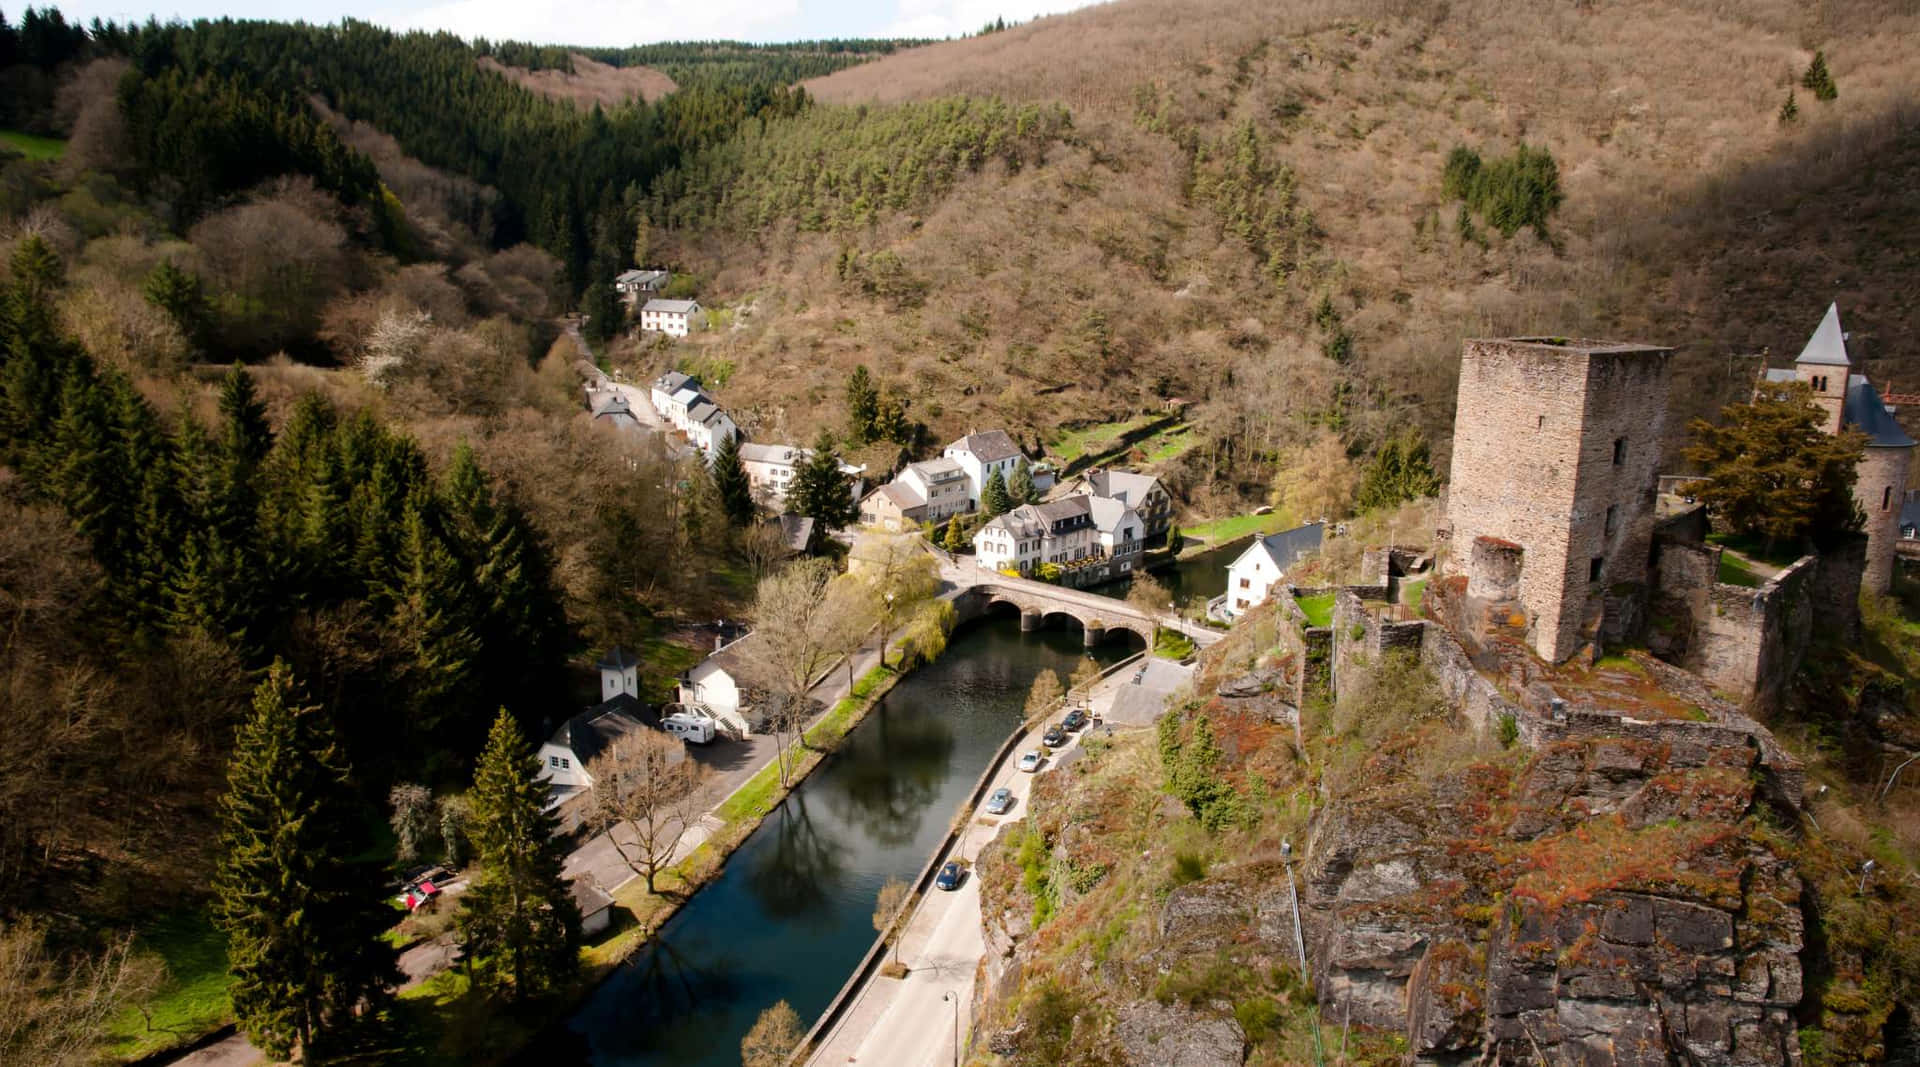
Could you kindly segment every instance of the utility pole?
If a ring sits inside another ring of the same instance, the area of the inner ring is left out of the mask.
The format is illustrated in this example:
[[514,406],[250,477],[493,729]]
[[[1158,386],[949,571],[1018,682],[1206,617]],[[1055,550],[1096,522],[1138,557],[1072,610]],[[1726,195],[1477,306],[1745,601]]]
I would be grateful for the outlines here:
[[959,1002],[955,992],[949,991],[944,993],[942,999],[951,1003],[953,1010],[953,1054],[952,1061],[953,1067],[960,1067],[959,1007]]
[[[1304,946],[1303,928],[1300,917],[1300,907],[1296,884],[1291,866],[1292,847],[1290,840],[1283,840],[1282,845],[1283,864],[1287,872],[1294,930],[1301,974],[1303,983],[1311,989],[1312,983]],[[1313,1008],[1313,1038],[1316,1064],[1320,1067],[1326,1067],[1319,1023],[1319,1011],[1316,993]]]

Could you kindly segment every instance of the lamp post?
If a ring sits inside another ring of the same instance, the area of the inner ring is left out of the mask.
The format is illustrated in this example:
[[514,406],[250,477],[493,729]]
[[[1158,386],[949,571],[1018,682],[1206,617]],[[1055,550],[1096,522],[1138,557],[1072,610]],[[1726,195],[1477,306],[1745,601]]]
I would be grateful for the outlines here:
[[953,1067],[959,1067],[960,1061],[959,1012],[959,1000],[953,991],[943,992],[942,1000],[951,1003],[953,1011],[953,1055],[952,1059]]
[[[1300,917],[1300,907],[1296,884],[1291,866],[1292,846],[1290,840],[1283,839],[1281,848],[1283,863],[1287,871],[1295,937],[1303,983],[1311,987],[1311,981],[1304,946],[1303,930]],[[1324,1067],[1324,1051],[1322,1047],[1319,1023],[1319,1012],[1316,995],[1313,1007],[1314,1015],[1312,1031],[1316,1063]]]

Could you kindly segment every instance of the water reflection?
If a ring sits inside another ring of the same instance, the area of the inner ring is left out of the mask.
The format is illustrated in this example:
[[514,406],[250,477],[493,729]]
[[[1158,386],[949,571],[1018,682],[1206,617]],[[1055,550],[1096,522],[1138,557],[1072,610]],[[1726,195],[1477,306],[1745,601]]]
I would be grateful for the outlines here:
[[828,902],[827,888],[840,882],[846,848],[840,841],[824,832],[811,816],[807,791],[799,790],[790,795],[763,825],[763,832],[771,827],[774,845],[756,858],[747,877],[751,888],[762,909],[773,918],[790,919],[816,912]]
[[900,845],[912,841],[921,824],[921,816],[937,797],[946,779],[955,742],[953,728],[942,715],[896,710],[891,695],[872,713],[872,728],[851,739],[838,758],[848,765],[841,768],[844,787],[830,797],[836,813],[883,845]]
[[[531,1065],[582,1063],[634,1067],[737,1067],[740,1040],[763,1009],[784,998],[808,1024],[822,1011],[874,939],[870,916],[880,887],[889,878],[911,879],[928,859],[983,767],[1018,722],[1028,686],[1043,668],[1068,676],[1084,654],[1077,629],[1021,635],[1015,618],[997,617],[959,630],[942,658],[905,679],[833,755],[734,854],[720,878],[692,898],[649,947],[597,989],[563,1034],[545,1035],[518,1062]],[[1094,652],[1108,663],[1126,654],[1126,645],[1114,641]],[[581,1038],[589,1050],[583,1055],[572,1050]]]

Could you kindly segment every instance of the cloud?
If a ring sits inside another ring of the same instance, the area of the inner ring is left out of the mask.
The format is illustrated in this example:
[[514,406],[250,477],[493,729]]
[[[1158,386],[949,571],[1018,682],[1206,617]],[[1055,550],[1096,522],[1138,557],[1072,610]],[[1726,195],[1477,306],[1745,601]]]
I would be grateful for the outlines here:
[[1023,22],[1038,16],[1064,12],[1088,6],[1102,0],[900,0],[898,11],[893,22],[877,35],[885,37],[955,37],[977,32],[981,27],[998,18]]
[[666,40],[751,39],[757,26],[789,19],[800,11],[800,0],[584,0],[445,0],[408,12],[397,12],[376,20],[398,29],[447,30],[464,37],[615,47]]

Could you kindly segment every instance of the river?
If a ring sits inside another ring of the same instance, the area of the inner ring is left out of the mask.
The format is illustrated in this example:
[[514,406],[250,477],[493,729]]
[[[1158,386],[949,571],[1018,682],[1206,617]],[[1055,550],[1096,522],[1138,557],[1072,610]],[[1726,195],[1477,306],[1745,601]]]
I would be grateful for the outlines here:
[[[870,918],[881,886],[891,877],[911,881],[931,856],[986,764],[1019,722],[1027,689],[1041,670],[1054,668],[1065,681],[1084,654],[1078,629],[1020,634],[1015,616],[993,616],[957,630],[942,658],[904,678],[848,737],[845,746],[814,772],[734,853],[720,877],[696,895],[640,954],[600,986],[562,1034],[545,1034],[516,1063],[588,1063],[601,1067],[738,1067],[740,1041],[764,1008],[784,998],[810,1026],[854,969],[876,935]],[[1095,658],[1112,663],[1128,653],[1127,645],[1111,641],[1099,647]]]

